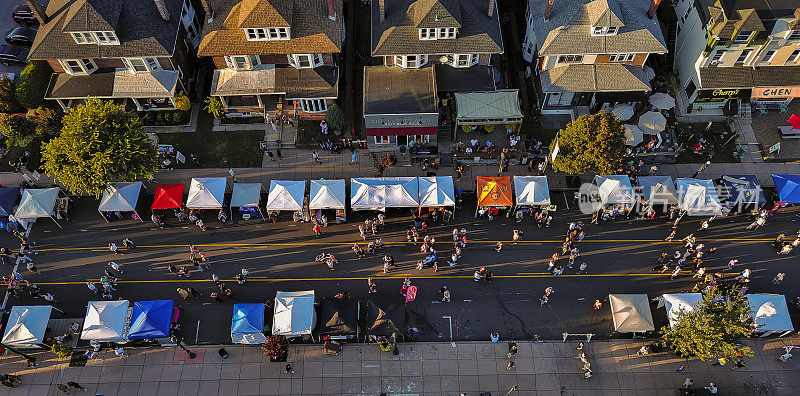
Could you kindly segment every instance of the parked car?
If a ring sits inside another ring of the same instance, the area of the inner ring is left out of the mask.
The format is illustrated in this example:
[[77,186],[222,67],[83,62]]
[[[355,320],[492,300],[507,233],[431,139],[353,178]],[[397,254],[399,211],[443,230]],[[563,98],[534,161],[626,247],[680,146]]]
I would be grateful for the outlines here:
[[9,45],[0,45],[0,63],[7,64],[24,64],[28,63],[27,58],[30,49],[24,47]]
[[26,27],[17,27],[11,29],[6,32],[5,41],[11,45],[22,46],[31,46],[35,38],[38,29]]
[[19,24],[25,26],[34,26],[39,24],[33,13],[30,9],[28,5],[24,4],[18,6],[13,9],[12,14],[12,19]]

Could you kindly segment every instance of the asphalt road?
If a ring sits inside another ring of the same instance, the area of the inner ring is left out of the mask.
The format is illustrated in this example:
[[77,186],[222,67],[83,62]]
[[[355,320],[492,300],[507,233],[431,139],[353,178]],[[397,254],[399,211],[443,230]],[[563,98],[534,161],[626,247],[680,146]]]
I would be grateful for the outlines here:
[[[694,284],[687,273],[677,279],[650,270],[661,251],[678,249],[679,243],[663,243],[670,226],[663,219],[654,221],[624,220],[587,226],[579,260],[588,262],[587,274],[576,275],[577,267],[556,278],[546,272],[548,258],[559,248],[568,222],[578,220],[588,223],[589,217],[573,209],[558,211],[551,228],[539,229],[527,218],[522,224],[503,217],[492,221],[475,219],[469,202],[451,223],[431,227],[443,259],[452,252],[451,233],[453,227],[466,227],[471,241],[457,267],[444,266],[437,274],[431,269],[415,270],[415,262],[423,257],[418,248],[405,243],[405,230],[411,223],[408,210],[387,212],[387,229],[381,234],[387,246],[383,250],[395,257],[399,265],[387,275],[381,274],[382,262],[380,254],[359,261],[349,249],[359,239],[356,222],[365,219],[366,212],[355,212],[347,223],[329,226],[321,238],[314,237],[309,224],[292,223],[286,216],[276,224],[242,220],[218,229],[216,220],[207,221],[208,232],[172,222],[167,230],[130,220],[106,224],[96,211],[96,200],[80,199],[62,231],[46,218],[35,224],[31,237],[40,253],[33,257],[43,275],[24,272],[25,277],[55,295],[70,317],[83,317],[87,301],[95,298],[83,283],[88,279],[98,280],[108,261],[120,263],[124,271],[116,296],[131,300],[172,299],[185,308],[181,320],[188,343],[228,343],[233,301],[212,302],[206,297],[216,287],[211,281],[211,272],[219,274],[238,295],[237,302],[264,302],[273,299],[276,291],[316,290],[317,299],[344,291],[363,301],[368,297],[366,277],[374,276],[379,289],[376,298],[399,300],[402,278],[408,274],[419,289],[417,300],[407,304],[408,325],[419,327],[421,340],[449,340],[451,328],[447,316],[451,317],[454,340],[487,339],[490,332],[499,331],[504,339],[560,339],[562,332],[595,333],[597,338],[615,337],[609,309],[593,310],[594,299],[606,300],[609,293],[647,293],[652,297],[665,292],[687,291]],[[753,272],[750,292],[782,293],[794,299],[799,281],[795,254],[777,256],[769,241],[779,233],[796,234],[798,210],[787,207],[756,232],[744,229],[749,222],[743,215],[714,220],[710,229],[698,235],[707,246],[719,248],[707,265],[721,271],[731,257],[741,260],[737,272],[749,267]],[[188,244],[199,246],[211,258],[213,270],[194,273],[188,278],[178,278],[166,271],[168,263],[188,264]],[[108,242],[120,242],[126,236],[137,242],[138,248],[114,256],[107,248]],[[496,277],[492,284],[473,282],[471,273],[482,265],[490,268]],[[513,228],[524,229],[527,241],[514,245],[507,242],[500,253],[494,250],[495,241],[510,241]],[[176,287],[193,287],[206,295],[203,299],[182,301],[176,292]],[[313,260],[320,252],[336,253],[339,263],[334,271]],[[700,217],[683,221],[677,234],[680,238],[699,228]],[[255,277],[242,286],[231,280],[244,266]],[[444,284],[452,291],[452,303],[441,303],[437,291]],[[12,297],[8,305],[41,304],[43,300]],[[549,303],[541,307],[539,299],[548,285],[556,290]],[[15,246],[19,242],[5,232],[0,237],[1,246]],[[786,282],[778,286],[769,283],[777,272],[787,272]],[[653,311],[657,327],[666,321],[664,309]],[[564,209],[563,195],[556,194],[554,202]]]

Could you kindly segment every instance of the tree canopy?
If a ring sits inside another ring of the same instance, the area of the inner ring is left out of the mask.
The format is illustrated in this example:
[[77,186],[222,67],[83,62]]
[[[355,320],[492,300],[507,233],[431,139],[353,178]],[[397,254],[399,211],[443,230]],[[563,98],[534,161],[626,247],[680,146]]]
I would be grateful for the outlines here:
[[343,128],[344,120],[342,109],[334,103],[329,105],[326,113],[326,121],[331,129],[332,130],[340,130]]
[[613,115],[603,111],[590,115],[584,115],[573,121],[565,128],[558,132],[558,137],[551,146],[551,153],[557,143],[558,152],[553,164],[554,170],[576,174],[589,173],[610,174],[615,172],[622,164],[625,151],[625,138],[624,129],[620,121]]
[[0,76],[0,113],[17,113],[25,111],[23,110],[15,98],[15,86],[14,81],[7,76]]
[[46,61],[31,61],[23,70],[20,74],[19,80],[17,81],[15,91],[15,97],[19,104],[28,109],[33,109],[41,107],[47,103],[44,98],[53,70]]
[[57,177],[64,186],[75,192],[92,194],[98,197],[112,180],[133,181],[138,179],[152,177],[158,165],[157,149],[142,131],[141,124],[137,117],[112,102],[93,99],[72,109],[62,120],[63,127],[60,135],[46,144],[42,155],[45,169],[48,174]]
[[724,295],[715,290],[703,293],[702,301],[695,304],[694,310],[688,312],[683,311],[678,315],[676,323],[673,327],[666,326],[661,329],[664,338],[675,352],[682,356],[697,356],[702,360],[724,358],[729,359],[741,356],[752,356],[752,351],[746,346],[737,345],[739,339],[750,336],[754,329],[749,305],[744,295],[739,292],[735,291],[729,295]]

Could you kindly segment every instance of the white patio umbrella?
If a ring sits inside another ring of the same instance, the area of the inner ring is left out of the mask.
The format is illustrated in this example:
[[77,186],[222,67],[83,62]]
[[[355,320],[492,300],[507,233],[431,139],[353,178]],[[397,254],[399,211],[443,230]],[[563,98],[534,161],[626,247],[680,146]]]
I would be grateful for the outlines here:
[[675,107],[676,103],[675,99],[665,93],[655,93],[649,97],[649,101],[653,106],[660,110],[666,110],[671,109]]
[[641,129],[636,125],[629,124],[625,124],[624,129],[626,140],[626,145],[631,146],[636,146],[643,141],[643,133]]
[[652,111],[642,115],[639,119],[638,125],[641,130],[644,134],[658,135],[665,130],[666,126],[666,118],[658,112]]
[[619,103],[613,107],[611,111],[616,117],[622,121],[626,121],[632,118],[635,112],[635,107],[628,103]]

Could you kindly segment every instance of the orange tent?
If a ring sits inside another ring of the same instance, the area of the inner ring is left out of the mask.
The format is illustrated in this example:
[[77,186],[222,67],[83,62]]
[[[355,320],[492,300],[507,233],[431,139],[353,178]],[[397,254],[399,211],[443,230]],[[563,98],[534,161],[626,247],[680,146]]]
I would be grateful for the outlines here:
[[505,206],[509,207],[513,205],[511,186],[511,177],[477,177],[478,206]]

